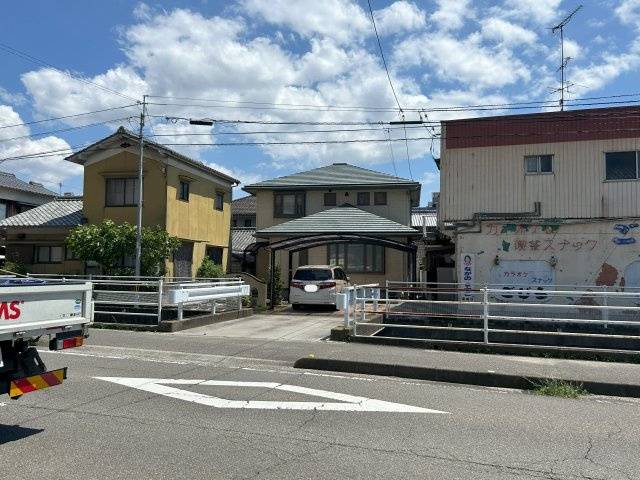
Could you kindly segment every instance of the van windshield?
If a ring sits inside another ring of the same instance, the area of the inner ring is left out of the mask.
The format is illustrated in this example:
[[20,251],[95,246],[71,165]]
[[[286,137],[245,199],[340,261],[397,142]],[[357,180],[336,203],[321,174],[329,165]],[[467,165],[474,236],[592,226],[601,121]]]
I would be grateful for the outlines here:
[[332,272],[328,269],[300,269],[296,271],[294,276],[294,280],[307,281],[323,281],[332,279]]

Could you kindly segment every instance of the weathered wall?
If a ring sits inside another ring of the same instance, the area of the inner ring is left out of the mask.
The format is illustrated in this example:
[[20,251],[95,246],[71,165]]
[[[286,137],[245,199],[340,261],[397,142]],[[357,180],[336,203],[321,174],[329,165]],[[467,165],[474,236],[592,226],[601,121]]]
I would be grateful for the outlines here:
[[623,222],[601,221],[574,223],[559,221],[542,224],[491,222],[483,223],[481,233],[459,233],[456,238],[456,258],[460,267],[463,254],[472,254],[474,261],[474,282],[478,284],[490,283],[497,284],[537,286],[556,285],[608,286],[619,290],[630,287],[640,287],[640,218]]
[[[541,202],[542,218],[599,218],[640,217],[640,180],[605,181],[604,152],[640,150],[640,138],[621,139],[483,147],[443,149],[441,158],[439,222],[470,220],[476,212],[526,212],[534,210],[534,202]],[[553,174],[525,175],[524,156],[553,154]]]

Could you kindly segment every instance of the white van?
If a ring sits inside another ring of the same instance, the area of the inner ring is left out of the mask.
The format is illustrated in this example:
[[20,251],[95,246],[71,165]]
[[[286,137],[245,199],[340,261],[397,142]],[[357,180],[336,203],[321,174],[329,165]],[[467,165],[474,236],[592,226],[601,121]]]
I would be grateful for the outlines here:
[[337,266],[321,265],[308,265],[297,268],[290,283],[289,294],[289,300],[293,308],[296,309],[303,305],[335,305],[336,294],[341,292],[345,287],[349,285],[349,279],[343,269]]

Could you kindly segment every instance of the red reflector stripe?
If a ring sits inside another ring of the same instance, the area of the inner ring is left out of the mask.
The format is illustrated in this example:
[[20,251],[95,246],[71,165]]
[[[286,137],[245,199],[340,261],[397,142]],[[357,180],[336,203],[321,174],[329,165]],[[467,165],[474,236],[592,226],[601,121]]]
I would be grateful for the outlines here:
[[49,386],[59,385],[61,382],[55,374],[51,372],[49,372],[42,374],[41,377]]
[[58,348],[60,349],[64,349],[78,347],[83,345],[83,341],[84,339],[81,335],[80,337],[76,337],[64,339],[62,341],[58,343]]
[[12,382],[24,393],[28,393],[36,390],[35,386],[30,383],[26,378],[21,378],[23,379],[17,379]]

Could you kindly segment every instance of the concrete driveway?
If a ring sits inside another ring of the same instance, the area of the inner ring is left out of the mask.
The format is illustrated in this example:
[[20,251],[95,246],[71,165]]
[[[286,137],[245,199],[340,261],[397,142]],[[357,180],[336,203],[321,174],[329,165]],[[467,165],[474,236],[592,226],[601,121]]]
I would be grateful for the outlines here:
[[293,310],[289,308],[273,312],[262,313],[239,319],[227,321],[177,332],[174,335],[193,336],[228,337],[280,340],[319,341],[329,336],[331,328],[342,323],[343,313],[338,311],[310,307],[304,310]]

